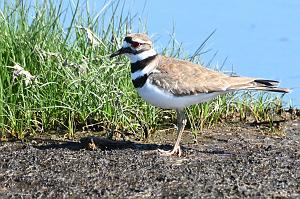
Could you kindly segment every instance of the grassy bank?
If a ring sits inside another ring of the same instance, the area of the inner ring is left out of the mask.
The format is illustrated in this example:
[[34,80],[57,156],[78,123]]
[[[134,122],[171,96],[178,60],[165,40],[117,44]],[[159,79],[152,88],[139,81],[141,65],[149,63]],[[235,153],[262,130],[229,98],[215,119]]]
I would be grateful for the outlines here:
[[[117,60],[110,60],[108,56],[113,51],[121,44],[122,37],[134,27],[134,31],[138,29],[137,25],[132,23],[134,18],[123,9],[122,1],[113,2],[109,1],[99,13],[91,13],[82,7],[79,2],[66,7],[62,3],[58,4],[51,0],[40,3],[28,3],[31,1],[19,1],[13,2],[5,0],[1,5],[0,20],[0,121],[1,137],[14,136],[21,138],[27,135],[47,132],[53,130],[66,133],[71,137],[76,130],[85,130],[89,129],[98,130],[109,129],[115,131],[129,132],[140,138],[146,137],[157,129],[171,124],[175,119],[174,112],[155,108],[147,104],[138,97],[131,83],[128,60],[121,58]],[[220,97],[211,102],[191,107],[188,113],[191,128],[195,130],[213,125],[217,122],[235,118],[239,120],[246,120],[250,118],[259,121],[272,121],[281,108],[281,99],[276,96],[264,93],[255,94],[247,92],[248,93],[235,93]],[[177,57],[181,49],[171,41],[163,52]],[[94,33],[98,39],[86,33]],[[144,26],[140,24],[140,30],[145,30]]]

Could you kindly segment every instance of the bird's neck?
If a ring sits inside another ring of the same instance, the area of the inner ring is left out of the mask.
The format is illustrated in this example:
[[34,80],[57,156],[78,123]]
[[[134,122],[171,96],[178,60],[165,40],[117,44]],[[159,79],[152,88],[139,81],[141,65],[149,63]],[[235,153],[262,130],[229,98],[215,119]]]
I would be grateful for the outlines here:
[[153,49],[149,49],[151,50],[147,50],[137,54],[129,54],[128,56],[130,60],[131,64],[133,64],[137,62],[142,61],[150,57],[155,57],[153,56],[157,55],[157,52]]
[[133,55],[130,56],[131,66],[131,77],[135,88],[138,88],[143,86],[146,82],[149,75],[150,74],[152,73],[156,66],[156,59],[158,56],[155,50],[153,49],[149,49],[151,50],[144,51],[140,53]]

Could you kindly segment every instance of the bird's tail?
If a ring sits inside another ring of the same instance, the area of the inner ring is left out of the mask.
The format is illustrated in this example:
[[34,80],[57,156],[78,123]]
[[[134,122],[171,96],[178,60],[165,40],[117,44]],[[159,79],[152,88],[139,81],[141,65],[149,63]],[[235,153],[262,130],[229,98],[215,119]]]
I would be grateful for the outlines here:
[[[286,88],[282,88],[278,87],[280,81],[262,79],[258,79],[242,78],[245,80],[251,80],[246,83],[246,81],[239,85],[235,85],[231,88],[233,89],[236,88],[246,90],[252,90],[269,91],[274,92],[287,93],[291,92],[291,89]],[[241,77],[236,77],[239,78]]]
[[[282,88],[278,87],[279,83],[279,81],[271,80],[259,79],[255,79],[253,82],[254,86],[253,89],[256,90],[270,91],[273,92],[287,93],[291,92],[291,90],[287,88]],[[251,88],[252,87],[248,88],[251,89]]]

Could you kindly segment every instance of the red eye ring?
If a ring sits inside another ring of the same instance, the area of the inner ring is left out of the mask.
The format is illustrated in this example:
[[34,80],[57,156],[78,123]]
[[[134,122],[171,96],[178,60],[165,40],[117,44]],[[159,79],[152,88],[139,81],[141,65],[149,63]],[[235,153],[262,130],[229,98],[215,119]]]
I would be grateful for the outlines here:
[[132,42],[131,45],[133,48],[136,48],[140,46],[140,43],[136,42]]

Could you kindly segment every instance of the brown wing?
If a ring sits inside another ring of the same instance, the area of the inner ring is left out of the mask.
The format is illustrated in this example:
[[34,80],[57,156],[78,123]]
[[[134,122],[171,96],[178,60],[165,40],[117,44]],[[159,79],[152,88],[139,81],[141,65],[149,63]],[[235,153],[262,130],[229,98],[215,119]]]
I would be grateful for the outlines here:
[[236,90],[251,86],[248,84],[255,80],[252,78],[230,77],[226,75],[219,72],[208,69],[196,64],[190,62],[163,56],[160,56],[157,67],[156,66],[157,72],[152,73],[149,77],[150,81],[157,86],[162,88],[178,96],[186,95],[190,95],[200,93],[223,92],[230,90]]

